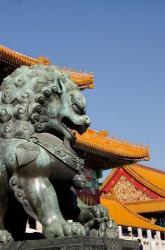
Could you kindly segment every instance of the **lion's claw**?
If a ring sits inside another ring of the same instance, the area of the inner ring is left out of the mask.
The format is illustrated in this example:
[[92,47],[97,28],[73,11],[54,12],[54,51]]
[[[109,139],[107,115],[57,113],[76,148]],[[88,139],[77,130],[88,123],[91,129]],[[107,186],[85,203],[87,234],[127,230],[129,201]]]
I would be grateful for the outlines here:
[[102,218],[100,219],[104,218],[105,221],[108,221],[109,219],[108,212],[107,208],[106,208],[103,206],[99,204],[97,205],[96,205],[90,208],[91,211],[96,218]]
[[86,234],[84,226],[83,226],[78,222],[68,222],[68,223],[64,225],[63,230],[65,236],[70,236],[74,235],[85,236]]

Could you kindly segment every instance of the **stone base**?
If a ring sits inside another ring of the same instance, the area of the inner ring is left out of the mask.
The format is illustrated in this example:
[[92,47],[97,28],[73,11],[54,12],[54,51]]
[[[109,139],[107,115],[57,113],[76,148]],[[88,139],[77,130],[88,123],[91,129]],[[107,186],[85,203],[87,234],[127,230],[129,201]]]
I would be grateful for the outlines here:
[[67,237],[63,238],[59,238],[51,240],[35,240],[21,241],[12,243],[9,247],[5,248],[7,250],[17,250],[15,249],[24,250],[138,250],[138,243],[134,241],[128,241],[120,239],[106,238],[101,238],[81,237]]

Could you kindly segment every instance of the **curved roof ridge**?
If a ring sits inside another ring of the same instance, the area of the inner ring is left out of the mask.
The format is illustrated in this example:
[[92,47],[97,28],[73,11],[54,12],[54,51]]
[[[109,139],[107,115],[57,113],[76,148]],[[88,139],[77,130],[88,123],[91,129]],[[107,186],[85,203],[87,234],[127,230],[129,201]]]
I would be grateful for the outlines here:
[[[158,185],[158,183],[154,184],[150,182],[150,181],[145,178],[147,175],[145,177],[138,173],[136,171],[134,167],[140,167],[142,168],[143,166],[139,164],[131,164],[133,165],[128,165],[124,166],[124,169],[130,174],[137,180],[141,183],[148,188],[152,190],[156,193],[163,197],[165,197],[165,190],[164,190],[160,187],[156,186]],[[151,168],[146,168],[149,169]]]
[[61,71],[69,72],[73,72],[82,75],[80,74],[87,75],[94,76],[94,73],[92,72],[87,72],[80,70],[74,68],[74,69],[70,67],[62,66],[57,66],[57,68]]
[[162,169],[157,169],[153,167],[144,165],[142,164],[135,164],[138,165],[140,167],[147,168],[145,169],[151,170],[155,172],[157,172],[161,174],[165,175],[165,171],[161,170]]
[[160,198],[162,199],[157,199],[143,200],[135,201],[125,202],[123,203],[127,206],[128,205],[129,206],[138,204],[138,205],[151,203],[155,203],[160,202],[158,203],[165,202],[165,198]]
[[120,140],[114,139],[110,137],[107,131],[98,131],[90,129],[89,129],[82,135],[76,134],[77,140],[77,144],[84,149],[83,146],[91,148],[97,151],[99,150],[101,152],[107,157],[108,157],[112,155],[119,157],[123,159],[139,160],[148,160],[149,158],[149,152],[148,147],[133,145],[135,144],[130,144]]
[[[72,68],[60,67],[58,65],[58,68],[60,71],[65,73],[69,75],[73,82],[74,82],[80,86],[81,88],[85,88],[88,83],[88,88],[92,89],[93,87],[94,89],[94,74],[92,73],[84,72],[76,70],[70,69]],[[82,77],[83,75],[83,79]]]
[[5,46],[0,44],[0,52],[3,53],[8,56],[13,57],[23,64],[25,64],[29,65],[39,63],[47,65],[51,63],[50,62],[47,58],[43,57],[36,58],[29,56],[28,56],[24,54],[13,50]]
[[101,198],[109,200],[112,200],[118,203],[128,211],[133,214],[141,218],[146,221],[149,221],[150,223],[150,220],[146,218],[145,218],[142,216],[137,214],[133,211],[128,208],[124,203],[120,201],[115,198],[114,199],[110,198],[106,195],[101,195]]
[[144,201],[136,202],[132,203],[134,202],[126,203],[125,205],[131,210],[137,213],[144,213],[159,212],[157,211],[161,212],[165,211],[165,199],[157,199],[155,200]]
[[[0,44],[0,59],[4,61],[5,63],[9,64],[14,67],[14,69],[22,65],[26,65],[29,66],[35,64],[40,64],[47,65],[51,64],[51,61],[50,60],[46,58],[41,56],[37,58],[25,55],[25,54],[15,51],[5,46]],[[66,68],[62,68],[58,67],[61,72],[65,72],[69,74],[72,81],[79,86],[80,89],[91,88],[95,87],[94,86],[94,77],[93,73],[87,73],[79,72],[74,70],[70,70]]]
[[[160,231],[164,231],[165,233],[165,228],[161,227],[157,225],[152,224],[150,220],[145,218],[142,216],[129,209],[129,208],[118,200],[114,199],[111,199],[106,196],[102,195],[100,198],[101,202],[102,205],[102,199],[105,199],[109,201],[110,203],[111,201],[115,202],[125,209],[128,213],[134,215],[132,216],[136,216],[136,218],[140,220],[138,225],[133,224],[134,221],[130,221],[130,223],[123,224],[118,223],[119,225],[123,225],[137,227],[137,226],[142,228],[156,230]],[[142,225],[142,220],[145,223],[143,224]],[[103,205],[105,206],[104,202]],[[110,205],[109,210],[111,207]],[[113,218],[114,220],[116,219],[114,218]],[[119,208],[120,210],[120,207]],[[111,212],[110,213],[111,215]]]
[[93,133],[93,135],[96,139],[97,137],[102,138],[105,140],[109,141],[110,138],[111,140],[111,141],[115,142],[119,143],[118,142],[123,144],[139,148],[144,148],[148,149],[150,147],[147,145],[145,146],[141,144],[129,142],[129,141],[116,138],[113,136],[110,137],[109,132],[106,130],[94,130],[90,128],[88,130],[92,135]]

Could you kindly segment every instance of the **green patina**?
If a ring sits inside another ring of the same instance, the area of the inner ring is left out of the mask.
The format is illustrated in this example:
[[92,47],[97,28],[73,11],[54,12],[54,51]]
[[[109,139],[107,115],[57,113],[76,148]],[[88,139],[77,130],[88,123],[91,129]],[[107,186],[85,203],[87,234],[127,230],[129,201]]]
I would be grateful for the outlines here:
[[[90,120],[85,113],[86,109],[86,101],[84,97],[77,86],[71,81],[67,75],[63,74],[54,66],[35,65],[30,67],[24,66],[17,69],[9,76],[4,79],[1,86],[0,97],[0,184],[0,234],[7,238],[7,232],[4,223],[5,214],[8,206],[7,202],[8,201],[9,186],[18,202],[19,201],[27,214],[40,221],[43,227],[43,233],[46,238],[51,238],[60,236],[81,235],[89,235],[92,230],[98,231],[94,234],[102,236],[107,234],[112,235],[117,235],[116,225],[108,222],[107,210],[101,206],[87,207],[77,202],[76,198],[72,201],[74,194],[72,188],[83,188],[85,185],[85,177],[83,173],[83,161],[73,150],[71,146],[75,139],[73,129],[81,133],[85,132],[90,124]],[[63,196],[67,199],[66,194],[70,195],[72,206],[61,210],[63,203],[59,206],[60,200],[64,201]],[[76,221],[72,223],[67,222],[66,218]]]

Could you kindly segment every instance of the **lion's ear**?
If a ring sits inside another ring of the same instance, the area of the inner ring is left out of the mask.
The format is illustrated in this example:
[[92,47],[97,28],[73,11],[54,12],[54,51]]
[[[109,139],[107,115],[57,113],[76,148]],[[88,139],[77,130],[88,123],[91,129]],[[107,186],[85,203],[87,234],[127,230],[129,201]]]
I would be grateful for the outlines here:
[[63,92],[63,87],[59,78],[58,78],[56,82],[53,84],[52,88],[52,92],[55,94],[61,94],[62,90]]
[[58,81],[59,87],[62,93],[65,93],[66,92],[63,80],[62,78],[58,78]]

